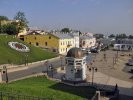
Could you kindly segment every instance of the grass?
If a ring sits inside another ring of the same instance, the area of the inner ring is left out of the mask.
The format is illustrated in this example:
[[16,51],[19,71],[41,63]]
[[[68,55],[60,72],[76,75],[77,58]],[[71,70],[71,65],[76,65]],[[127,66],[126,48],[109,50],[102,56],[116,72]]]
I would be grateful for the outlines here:
[[89,99],[90,100],[95,93],[95,89],[92,87],[74,87],[62,84],[63,83],[59,83],[52,81],[51,81],[47,79],[43,76],[37,76],[39,77],[34,77],[26,79],[25,79],[18,81],[7,84],[1,84],[0,87],[0,91],[4,91],[8,92],[21,94],[25,95],[38,96],[49,98],[49,99],[52,98],[56,100],[85,100]]
[[[10,63],[13,64],[24,64],[25,62],[25,55],[28,54],[28,62],[31,62],[43,60],[52,58],[56,56],[54,53],[47,51],[43,50],[40,48],[27,44],[24,42],[16,38],[13,37],[15,36],[5,35],[0,35],[0,64],[6,64]],[[11,41],[15,41],[20,42],[26,45],[30,48],[30,52],[27,53],[23,53],[10,48],[8,45],[9,44],[7,43]]]

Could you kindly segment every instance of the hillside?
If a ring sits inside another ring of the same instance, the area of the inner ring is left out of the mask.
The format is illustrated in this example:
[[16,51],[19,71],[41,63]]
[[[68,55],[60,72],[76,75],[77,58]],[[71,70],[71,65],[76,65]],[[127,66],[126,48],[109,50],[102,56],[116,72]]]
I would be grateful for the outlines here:
[[[32,46],[32,45],[27,44],[24,42],[18,39],[13,36],[5,35],[0,35],[0,64],[23,64],[25,63],[25,59],[26,59],[25,55],[28,55],[28,62],[32,62],[37,61],[48,59],[56,56],[54,53],[40,49],[40,48]],[[12,42],[11,41],[23,43],[24,44],[30,48],[30,52],[26,53],[20,52],[15,50],[11,48],[10,47],[8,44],[8,42]]]

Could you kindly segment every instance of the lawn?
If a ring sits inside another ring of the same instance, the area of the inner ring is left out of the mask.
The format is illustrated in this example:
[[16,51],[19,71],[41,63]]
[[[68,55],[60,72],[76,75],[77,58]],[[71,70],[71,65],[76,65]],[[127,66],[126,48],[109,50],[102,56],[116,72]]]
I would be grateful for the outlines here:
[[34,77],[26,79],[25,79],[18,81],[6,84],[1,84],[0,87],[0,91],[4,91],[14,93],[26,95],[37,96],[45,97],[49,99],[51,98],[55,100],[85,100],[89,99],[90,100],[95,93],[95,89],[92,87],[74,87],[62,84],[63,83],[59,83],[52,81],[51,81],[47,79],[43,76],[37,76],[39,77]]
[[[15,36],[4,35],[0,35],[0,64],[10,64],[8,63],[13,64],[24,64],[25,62],[25,55],[28,55],[28,62],[31,62],[43,60],[52,58],[56,56],[57,55],[53,53],[48,51],[42,50],[41,48],[37,47],[27,44],[24,42],[16,38],[13,37]],[[15,43],[15,41],[20,42],[26,45],[30,48],[30,52],[26,53],[23,53],[10,48],[8,45],[8,41],[9,43],[10,41],[14,41]]]

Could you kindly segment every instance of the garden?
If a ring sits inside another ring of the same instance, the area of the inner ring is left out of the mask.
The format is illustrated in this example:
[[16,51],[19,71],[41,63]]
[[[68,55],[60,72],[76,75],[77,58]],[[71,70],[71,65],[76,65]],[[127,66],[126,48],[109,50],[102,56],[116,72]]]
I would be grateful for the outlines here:
[[48,59],[52,58],[57,56],[57,55],[51,52],[44,50],[41,49],[41,48],[30,45],[16,38],[15,36],[11,35],[12,36],[8,35],[0,35],[0,64],[23,64],[25,63],[25,59],[29,60],[28,61],[28,62],[32,62]]

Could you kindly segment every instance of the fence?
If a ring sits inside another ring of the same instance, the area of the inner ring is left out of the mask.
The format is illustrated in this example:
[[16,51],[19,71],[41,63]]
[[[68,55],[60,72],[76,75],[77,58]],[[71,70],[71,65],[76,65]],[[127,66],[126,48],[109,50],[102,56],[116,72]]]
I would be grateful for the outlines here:
[[13,94],[8,92],[4,92],[0,91],[0,100],[55,100],[51,98],[51,99],[41,97],[29,96],[17,94]]

